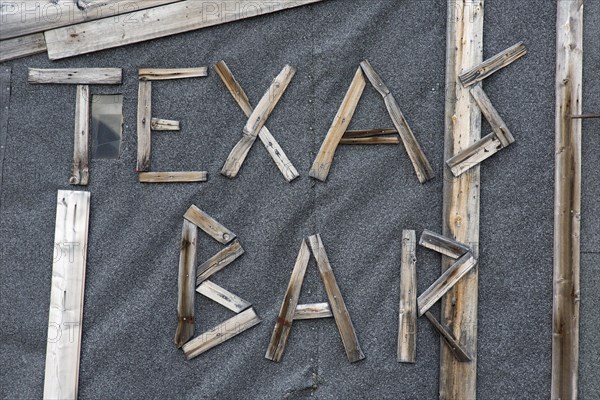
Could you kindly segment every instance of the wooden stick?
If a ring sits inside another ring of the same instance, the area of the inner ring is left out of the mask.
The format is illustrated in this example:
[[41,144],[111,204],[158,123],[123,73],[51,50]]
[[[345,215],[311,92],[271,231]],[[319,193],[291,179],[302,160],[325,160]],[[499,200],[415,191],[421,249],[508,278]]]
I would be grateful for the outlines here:
[[74,144],[74,153],[69,182],[72,185],[78,185],[87,186],[89,182],[89,143],[90,121],[90,95],[89,86],[85,85],[77,85],[75,117]]
[[424,314],[440,335],[443,340],[447,346],[449,351],[451,352],[458,362],[470,362],[471,358],[465,350],[461,347],[459,343],[454,336],[448,329],[438,322],[436,318],[429,311]]
[[181,183],[202,182],[206,182],[208,179],[208,171],[187,171],[185,172],[145,172],[139,173],[139,183]]
[[383,137],[374,137],[352,138],[342,138],[339,143],[341,145],[397,145],[400,143],[400,139],[398,136],[390,137]]
[[244,254],[244,250],[238,240],[236,240],[227,246],[197,268],[196,277],[196,285],[200,285],[204,281],[217,272],[221,270],[230,264],[239,257]]
[[309,173],[310,176],[321,181],[326,181],[337,147],[340,141],[349,125],[365,87],[366,83],[362,69],[359,67],[356,72],[351,84],[339,109],[317,155]]
[[194,312],[195,287],[194,282],[194,269],[196,265],[197,239],[197,226],[184,219],[182,231],[182,238],[180,250],[178,285],[178,303],[177,307],[178,315],[178,323],[174,339],[177,349],[181,347],[193,336],[195,327]]
[[512,144],[515,140],[513,136],[499,114],[493,106],[488,97],[481,87],[480,85],[475,85],[470,90],[471,94],[477,103],[482,113],[489,123],[497,137],[504,147]]
[[[445,143],[444,159],[448,160],[465,148],[481,139],[481,113],[469,91],[458,82],[458,74],[482,62],[483,38],[483,20],[484,0],[476,2],[468,0],[448,0],[447,25],[446,82]],[[440,399],[476,399],[477,348],[478,269],[474,267],[442,299],[441,323],[448,326],[454,336],[472,358],[471,363],[459,363],[444,342],[440,346],[440,378],[439,395]],[[455,179],[448,167],[444,169],[443,235],[473,246],[473,255],[477,259],[479,236],[480,173],[478,165]],[[453,262],[452,258],[442,257],[442,271],[450,267]]]
[[90,192],[58,191],[55,229],[54,254],[50,300],[44,386],[44,399],[77,399],[83,314],[86,260],[88,239],[90,204]]
[[398,130],[395,128],[377,128],[373,129],[348,130],[343,134],[343,139],[358,138],[374,137],[378,136],[387,135],[398,134]]
[[524,56],[527,52],[527,51],[522,41],[505,50],[462,73],[459,78],[463,86],[466,87],[470,86],[486,78],[501,69],[511,64],[511,63]]
[[208,67],[199,67],[197,68],[189,68],[167,69],[163,69],[143,68],[138,70],[138,77],[140,81],[155,80],[167,80],[191,78],[202,77],[208,76]]
[[183,347],[184,354],[187,360],[194,358],[201,354],[218,345],[245,331],[261,322],[253,308],[249,308],[233,317],[220,324],[208,331],[203,333],[187,343]]
[[169,120],[156,118],[151,118],[151,130],[156,131],[180,131],[180,122],[178,121]]
[[278,363],[282,358],[293,321],[304,277],[310,256],[309,250],[305,240],[302,240],[301,246],[295,264],[278,316],[265,356],[265,358]]
[[297,305],[293,318],[295,320],[316,319],[334,317],[328,302],[323,303],[305,304]]
[[319,234],[308,237],[311,249],[316,261],[322,281],[323,281],[328,298],[330,306],[344,345],[348,359],[352,363],[364,359],[365,357],[361,349],[348,311],[337,283],[327,256],[323,243]]
[[496,133],[491,133],[486,136],[470,146],[469,146],[451,158],[446,161],[447,166],[451,169],[453,175],[457,177],[474,167],[479,165],[483,161],[494,155],[504,147],[498,139]]
[[222,174],[230,178],[236,177],[249,151],[274,108],[284,93],[296,72],[293,67],[286,65],[277,77],[272,81],[271,85],[249,117],[243,131],[243,136],[230,153],[221,171]]
[[239,313],[251,307],[251,304],[245,300],[210,281],[206,280],[201,285],[196,288],[197,292],[229,309],[235,313]]
[[151,155],[151,101],[152,83],[149,81],[140,81],[138,91],[137,125],[137,165],[136,170],[139,172],[150,171]]
[[[299,177],[299,173],[288,158],[269,130],[264,126],[259,132],[259,137],[271,157],[287,181],[290,182]],[[220,61],[214,66],[215,70],[231,94],[247,117],[251,116],[253,109],[245,92],[237,81],[224,61]]]
[[47,48],[45,39],[43,33],[38,33],[30,35],[24,36],[0,41],[0,63],[3,62],[29,56],[46,52]]
[[185,219],[193,223],[214,239],[223,244],[227,244],[236,238],[235,234],[222,225],[216,220],[194,205],[192,205],[184,215]]
[[416,234],[414,230],[403,230],[400,274],[401,278],[400,283],[399,324],[397,359],[398,362],[411,363],[415,363],[416,355],[417,304],[416,269]]
[[85,68],[63,69],[45,69],[29,68],[28,81],[31,84],[76,84],[81,85],[104,84],[122,84],[122,69],[118,68]]
[[580,115],[571,115],[570,118],[575,119],[596,119],[600,118],[600,114],[582,114]]
[[551,399],[577,399],[578,391],[579,342],[580,265],[581,170],[582,162],[581,121],[571,119],[572,114],[578,115],[582,112],[583,56],[583,0],[557,2],[557,33],[555,139],[556,146],[555,159],[554,244],[553,289],[552,370]]
[[429,230],[424,230],[420,238],[419,244],[424,247],[455,259],[459,258],[472,249],[465,244],[441,235]]

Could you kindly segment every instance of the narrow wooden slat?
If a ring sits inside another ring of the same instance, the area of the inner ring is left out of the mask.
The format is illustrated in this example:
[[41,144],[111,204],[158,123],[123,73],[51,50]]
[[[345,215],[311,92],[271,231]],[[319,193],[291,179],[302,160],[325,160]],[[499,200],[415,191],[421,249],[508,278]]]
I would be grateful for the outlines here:
[[62,69],[45,69],[29,68],[28,78],[28,82],[32,84],[77,84],[81,85],[104,84],[122,84],[122,69],[118,68],[84,68]]
[[416,269],[416,234],[414,230],[404,230],[402,234],[402,243],[400,277],[399,327],[397,357],[397,362],[411,363],[415,363],[416,355],[417,304]]
[[85,278],[90,210],[90,192],[58,191],[54,243],[54,255],[48,325],[44,388],[43,399],[77,399],[83,315]]
[[[280,0],[276,1],[222,0],[215,3],[212,9],[207,8],[205,2],[199,1],[188,1],[156,7],[143,12],[143,18],[128,18],[128,13],[115,22],[115,18],[105,18],[99,20],[51,30],[45,32],[50,59],[55,60],[158,38],[239,20],[304,5],[315,3],[322,0]],[[248,8],[257,11],[249,13]]]
[[247,330],[261,322],[253,308],[249,308],[208,331],[203,333],[187,343],[183,347],[184,354],[187,360],[192,359],[220,344]]
[[[287,157],[283,150],[265,125],[259,132],[259,137],[271,157],[287,181],[290,182],[299,177],[299,173],[291,162]],[[237,81],[224,61],[220,61],[214,67],[217,73],[246,116],[249,118],[253,111],[253,108],[245,92],[241,86]]]
[[281,98],[296,72],[293,67],[286,65],[277,77],[272,81],[271,85],[249,117],[247,122],[243,130],[243,136],[230,153],[221,171],[222,174],[230,178],[236,177],[249,151],[274,108]]
[[178,348],[182,347],[193,335],[195,326],[194,311],[195,287],[194,282],[197,253],[197,226],[184,219],[183,224],[180,252],[178,282],[178,302],[177,306],[178,320],[174,341]]
[[490,133],[480,140],[464,149],[462,151],[446,161],[447,166],[451,169],[452,174],[457,177],[474,167],[479,165],[483,161],[491,157],[503,148],[502,144],[498,139],[496,133]]
[[156,118],[151,118],[151,130],[156,131],[180,131],[180,121],[169,120]]
[[140,81],[153,80],[167,80],[191,78],[208,76],[208,67],[199,67],[197,68],[189,68],[167,69],[163,69],[143,68],[138,70],[138,77]]
[[334,317],[328,302],[323,303],[305,304],[297,305],[293,318],[295,320],[316,319]]
[[89,182],[89,161],[90,105],[91,104],[89,86],[85,85],[78,85],[76,93],[75,125],[74,134],[74,153],[69,182],[72,185],[78,185],[87,186]]
[[378,136],[387,135],[398,134],[398,130],[395,128],[377,128],[373,129],[348,130],[343,134],[343,139],[357,138],[374,137]]
[[151,163],[151,107],[152,109],[151,102],[152,83],[149,81],[140,81],[138,91],[137,125],[137,165],[136,169],[138,172],[149,171]]
[[452,353],[458,362],[470,362],[471,358],[466,351],[462,348],[460,344],[449,330],[439,323],[435,317],[429,311],[424,314],[440,335],[447,346],[449,351]]
[[555,156],[554,240],[553,279],[553,315],[551,399],[576,400],[578,395],[580,292],[580,257],[581,209],[582,129],[581,120],[573,120],[570,116],[582,114],[583,58],[583,0],[557,1],[556,67]]
[[212,282],[207,280],[195,289],[197,292],[214,301],[222,305],[235,313],[239,313],[251,307],[251,304],[245,300]]
[[194,205],[192,205],[184,215],[184,218],[193,223],[207,234],[222,244],[227,244],[236,238],[235,234],[226,228],[217,221]]
[[429,230],[424,230],[420,238],[419,244],[424,247],[455,259],[459,258],[472,249],[465,244],[441,235]]
[[200,285],[204,281],[217,272],[221,270],[245,253],[239,241],[236,240],[217,253],[197,268],[196,279],[196,285]]
[[482,113],[489,123],[492,129],[501,143],[505,147],[516,141],[499,114],[493,106],[488,97],[481,87],[480,85],[476,85],[471,88],[471,94],[477,103]]
[[570,117],[573,119],[596,119],[600,118],[600,114],[580,114],[578,115],[571,115]]
[[323,281],[333,315],[342,339],[347,356],[350,362],[356,362],[365,358],[359,344],[357,336],[340,290],[338,286],[321,239],[320,235],[318,234],[308,238],[311,249],[316,261],[322,281]]
[[394,137],[383,137],[374,137],[352,138],[342,138],[339,143],[341,145],[398,145],[400,142],[400,138],[396,136]]
[[278,316],[265,356],[266,358],[275,362],[279,362],[282,358],[294,318],[299,297],[306,270],[310,257],[310,253],[305,240],[303,239],[301,245],[283,301]]
[[145,172],[139,173],[139,183],[181,183],[204,182],[208,180],[208,171],[188,171],[186,172]]
[[3,62],[46,52],[47,48],[45,39],[43,33],[38,33],[25,36],[4,40],[0,40],[0,62]]
[[501,69],[511,64],[511,63],[524,56],[527,52],[523,42],[519,42],[494,56],[471,68],[460,75],[459,78],[463,86],[467,87],[476,83],[486,78]]
[[313,163],[309,175],[310,176],[321,181],[325,181],[329,173],[337,147],[350,123],[363,92],[366,85],[366,81],[361,68],[359,67],[356,72],[351,84],[340,107]]

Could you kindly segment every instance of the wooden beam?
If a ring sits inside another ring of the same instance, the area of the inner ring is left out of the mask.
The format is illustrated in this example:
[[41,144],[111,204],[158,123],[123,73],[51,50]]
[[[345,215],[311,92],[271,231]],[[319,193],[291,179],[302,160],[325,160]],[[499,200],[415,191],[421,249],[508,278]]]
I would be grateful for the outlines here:
[[317,319],[333,317],[333,314],[329,305],[329,303],[325,302],[323,303],[305,304],[297,305],[293,318],[295,320]]
[[349,125],[365,87],[366,83],[362,69],[359,67],[356,72],[350,86],[316,157],[309,173],[310,176],[321,181],[325,181],[329,173],[337,147],[340,141]]
[[11,39],[3,40],[0,41],[0,63],[3,62],[37,54],[44,53],[47,51],[46,42],[43,33],[38,33],[34,34]]
[[484,116],[489,123],[492,129],[501,143],[503,147],[505,147],[513,143],[515,140],[508,128],[494,107],[486,94],[483,90],[480,85],[475,85],[470,90],[471,94],[475,100]]
[[44,388],[43,399],[74,399],[78,397],[78,384],[83,316],[84,294],[90,207],[90,192],[58,191],[55,228],[54,249],[48,327]]
[[[107,18],[51,30],[45,32],[50,60],[55,60],[93,52],[172,35],[252,17],[304,5],[315,3],[322,0],[280,0],[276,2],[269,1],[231,0],[222,0],[207,7],[206,2],[194,1],[188,1],[156,7],[144,12],[143,18],[129,18],[129,14],[125,14],[123,18]],[[249,12],[245,4],[249,4],[255,12]]]
[[397,361],[407,363],[415,363],[416,355],[417,304],[416,269],[416,234],[414,230],[403,230],[402,237],[402,244],[400,274],[400,292],[399,315],[399,326],[397,356]]
[[465,244],[441,235],[429,230],[424,230],[420,238],[419,244],[424,247],[455,259],[459,258],[472,249]]
[[378,136],[387,135],[398,134],[398,130],[395,128],[377,128],[373,129],[369,129],[347,130],[344,134],[342,139],[359,138],[374,137]]
[[552,375],[551,399],[572,400],[578,397],[579,338],[580,270],[580,238],[582,143],[581,136],[581,120],[573,120],[571,116],[581,114],[582,109],[583,61],[583,0],[557,1],[556,79],[555,150],[554,248],[553,283]]
[[222,225],[216,220],[194,205],[192,205],[184,215],[185,219],[193,223],[214,239],[223,244],[227,244],[236,238],[235,234]]
[[122,69],[118,68],[84,68],[62,69],[45,69],[29,68],[28,78],[28,82],[32,84],[77,84],[82,85],[105,84],[122,84]]
[[177,306],[178,318],[178,322],[174,340],[177,348],[181,348],[193,335],[195,326],[194,313],[195,286],[194,282],[196,262],[197,244],[197,227],[189,221],[185,220],[183,222],[182,235],[179,264],[178,287],[178,302]]
[[137,164],[136,168],[137,172],[149,171],[151,163],[151,113],[152,103],[151,99],[152,85],[151,81],[140,81],[138,91],[137,125]]
[[527,52],[523,42],[519,42],[494,56],[471,68],[466,71],[459,76],[460,81],[464,87],[470,86],[486,78],[501,69],[509,65],[513,62],[524,56]]
[[495,133],[490,133],[472,145],[467,147],[457,154],[446,161],[447,166],[451,169],[452,174],[457,177],[474,167],[479,165],[483,161],[494,155],[504,147],[498,139]]
[[204,182],[208,180],[208,171],[187,171],[185,172],[145,172],[139,173],[139,183],[181,183]]
[[238,240],[235,241],[203,263],[202,265],[197,268],[196,277],[196,285],[200,285],[204,281],[233,262],[235,260],[244,254],[244,250]]
[[169,120],[156,118],[151,118],[151,131],[180,131],[180,121]]
[[434,316],[429,311],[424,314],[439,334],[447,346],[449,351],[451,352],[458,362],[470,362],[471,358],[465,350],[461,346],[452,333],[447,328],[440,324]]
[[378,136],[380,137],[374,137],[352,138],[342,138],[339,143],[341,145],[397,145],[400,143],[400,139],[398,136],[390,137],[384,137]]
[[138,70],[138,77],[140,81],[155,80],[167,80],[191,78],[202,77],[208,76],[208,71],[207,67],[200,67],[196,68],[188,68],[166,69],[143,68]]
[[72,185],[78,185],[87,186],[89,182],[89,162],[90,104],[91,104],[89,86],[85,85],[77,85],[76,98],[75,120],[74,139],[74,153],[69,182]]
[[196,289],[197,292],[229,309],[234,312],[239,313],[251,307],[251,304],[245,300],[210,281],[206,280],[200,285]]

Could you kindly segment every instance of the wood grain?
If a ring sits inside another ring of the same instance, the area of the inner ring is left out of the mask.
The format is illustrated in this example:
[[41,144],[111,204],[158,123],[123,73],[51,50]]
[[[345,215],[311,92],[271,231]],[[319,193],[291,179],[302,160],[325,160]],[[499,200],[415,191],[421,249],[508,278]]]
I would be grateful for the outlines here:
[[424,230],[420,238],[419,244],[424,247],[455,259],[459,258],[472,249],[465,244],[441,235],[429,230]]
[[197,292],[214,301],[222,305],[235,313],[239,313],[251,307],[251,304],[245,300],[221,287],[213,282],[206,280],[196,288]]
[[482,113],[489,123],[492,129],[501,143],[503,147],[505,147],[513,143],[515,140],[505,123],[500,116],[483,90],[480,85],[475,85],[470,90],[472,95],[479,107]]
[[155,80],[167,80],[191,78],[202,77],[208,76],[208,67],[199,67],[197,68],[188,68],[166,69],[143,68],[138,70],[138,77],[140,81]]
[[138,174],[140,184],[141,183],[182,183],[205,182],[208,180],[208,171],[186,171],[184,172],[143,172]]
[[156,118],[151,118],[151,131],[180,131],[180,121],[169,120]]
[[396,136],[394,137],[384,137],[378,136],[380,137],[374,137],[352,138],[342,138],[339,143],[341,145],[396,145],[400,144],[400,138]]
[[151,81],[140,81],[138,89],[137,127],[137,164],[136,168],[137,172],[149,171],[151,164],[151,123],[152,103],[151,99],[152,85]]
[[457,177],[474,167],[479,165],[483,161],[489,158],[498,152],[504,147],[498,139],[496,133],[490,133],[472,145],[467,147],[451,158],[446,161],[447,166],[451,169],[453,175]]
[[197,226],[184,219],[183,224],[179,263],[178,286],[178,301],[177,306],[178,322],[174,340],[177,348],[181,348],[194,334],[195,323],[194,316],[194,311],[195,287],[194,283],[197,252]]
[[415,363],[416,355],[417,306],[416,267],[416,234],[414,230],[403,230],[402,237],[401,263],[400,270],[400,291],[399,314],[399,326],[397,356],[397,361],[405,363]]
[[104,84],[122,84],[122,69],[118,68],[84,68],[62,69],[47,69],[29,68],[28,77],[29,84],[76,84],[81,85]]
[[230,264],[242,255],[244,254],[244,250],[238,240],[236,240],[210,258],[197,268],[196,277],[196,285],[200,285],[204,281],[217,272],[221,270]]
[[184,215],[185,219],[193,223],[207,234],[222,244],[227,244],[236,238],[235,234],[226,228],[213,218],[203,211],[194,205],[191,205]]
[[74,153],[69,182],[72,185],[76,185],[87,186],[89,182],[89,154],[90,132],[90,106],[91,102],[89,86],[85,85],[77,85],[76,96],[75,122],[74,137]]
[[333,317],[333,314],[329,305],[329,303],[325,302],[323,303],[303,304],[297,305],[293,318],[295,320],[317,319]]
[[522,41],[505,50],[462,73],[459,78],[463,86],[466,87],[470,86],[486,78],[501,69],[511,64],[511,63],[524,56],[527,52],[527,51]]
[[434,316],[429,311],[425,313],[426,318],[430,321],[433,326],[440,335],[443,340],[448,347],[448,349],[454,356],[458,362],[470,362],[471,358],[465,350],[461,346],[452,333],[447,328],[440,324]]
[[398,130],[395,128],[374,128],[370,129],[347,130],[343,135],[343,139],[360,138],[376,137],[377,136],[398,134]]
[[47,52],[47,48],[45,39],[43,33],[37,33],[29,35],[5,40],[0,40],[0,62],[3,62]]

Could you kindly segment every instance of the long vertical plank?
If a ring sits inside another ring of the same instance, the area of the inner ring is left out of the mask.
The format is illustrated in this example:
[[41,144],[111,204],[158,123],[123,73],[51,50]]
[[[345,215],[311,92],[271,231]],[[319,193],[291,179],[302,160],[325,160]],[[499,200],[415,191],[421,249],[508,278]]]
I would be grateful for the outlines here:
[[90,122],[90,93],[89,86],[85,85],[77,85],[76,98],[75,123],[74,138],[74,154],[71,172],[71,176],[69,181],[71,185],[78,185],[87,186],[89,182],[89,144]]
[[582,112],[583,18],[583,0],[557,1],[557,33],[556,88],[555,165],[554,240],[552,367],[551,399],[570,400],[576,399],[578,395],[579,328],[580,277],[580,223],[581,201],[581,120],[569,118]]
[[400,275],[399,327],[397,357],[397,362],[411,363],[415,363],[416,352],[417,303],[416,271],[416,234],[414,230],[404,230],[402,234],[402,245]]
[[90,192],[58,191],[54,246],[54,260],[53,264],[46,357],[44,389],[44,399],[77,399],[83,315],[84,293],[90,209]]
[[152,85],[151,81],[139,81],[138,96],[137,123],[137,165],[136,170],[140,172],[150,171],[151,155],[151,128],[152,124],[151,107],[151,97]]
[[[483,28],[484,0],[474,2],[470,0],[448,0],[446,72],[445,149],[445,160],[449,159],[481,138],[481,114],[468,89],[463,87],[458,80],[460,73],[482,62],[483,56]],[[457,340],[473,359],[470,363],[459,363],[443,341],[440,345],[440,400],[472,400],[476,399],[478,274],[478,269],[473,267],[442,299],[442,324],[449,328]],[[476,166],[455,178],[449,168],[444,168],[443,234],[473,248],[473,255],[478,258],[479,225],[480,199],[480,167]],[[443,257],[442,272],[449,267],[454,260]]]
[[174,340],[177,347],[180,348],[193,336],[195,327],[194,312],[195,286],[195,274],[197,247],[197,238],[198,234],[197,227],[192,223],[184,219],[183,224],[180,252],[178,282],[178,303],[177,307],[178,315],[178,322]]

